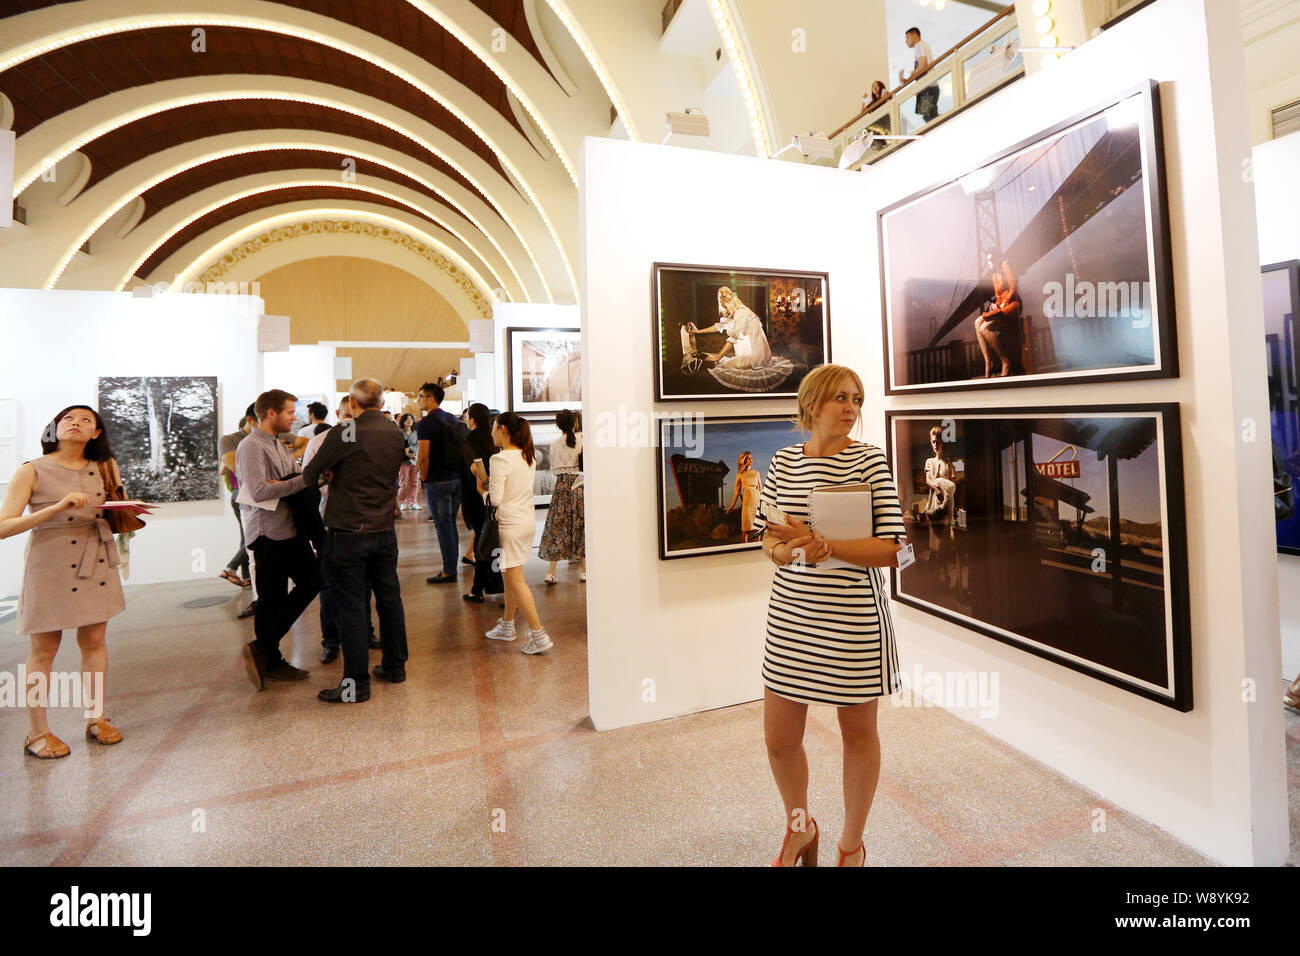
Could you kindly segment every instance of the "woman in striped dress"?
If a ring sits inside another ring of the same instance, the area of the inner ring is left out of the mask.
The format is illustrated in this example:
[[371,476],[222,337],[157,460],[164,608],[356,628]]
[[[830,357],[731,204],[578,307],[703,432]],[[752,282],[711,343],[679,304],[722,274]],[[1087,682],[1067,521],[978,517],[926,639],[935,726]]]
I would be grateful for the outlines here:
[[[808,767],[803,741],[808,703],[836,705],[844,748],[845,823],[838,842],[837,865],[864,865],[863,832],[880,774],[880,745],[877,729],[878,700],[900,689],[899,669],[886,596],[886,568],[897,566],[897,552],[906,537],[899,497],[882,450],[849,437],[860,418],[864,394],[860,378],[847,367],[824,364],[805,376],[798,393],[799,425],[812,434],[809,441],[779,450],[770,461],[756,525],[763,530],[763,551],[777,566],[769,606],[763,670],[765,689],[764,725],[769,761],[787,812],[786,835],[774,865],[816,865],[819,832],[807,809]],[[875,535],[859,539],[836,538],[834,529],[808,527],[808,494],[819,486],[869,484]],[[854,567],[808,567],[833,557]]]

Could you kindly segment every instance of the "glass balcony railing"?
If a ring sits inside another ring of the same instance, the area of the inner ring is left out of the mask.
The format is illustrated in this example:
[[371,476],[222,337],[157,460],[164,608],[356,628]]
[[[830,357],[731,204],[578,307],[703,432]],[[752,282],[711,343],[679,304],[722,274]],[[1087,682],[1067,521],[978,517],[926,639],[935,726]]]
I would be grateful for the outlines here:
[[[1020,51],[1018,20],[1013,5],[1007,7],[986,24],[937,58],[925,74],[893,90],[882,100],[870,105],[829,137],[840,153],[868,130],[879,136],[916,135],[967,105],[988,95],[1024,75],[1023,55]],[[905,145],[908,141],[875,138],[858,160],[847,168],[869,164]]]

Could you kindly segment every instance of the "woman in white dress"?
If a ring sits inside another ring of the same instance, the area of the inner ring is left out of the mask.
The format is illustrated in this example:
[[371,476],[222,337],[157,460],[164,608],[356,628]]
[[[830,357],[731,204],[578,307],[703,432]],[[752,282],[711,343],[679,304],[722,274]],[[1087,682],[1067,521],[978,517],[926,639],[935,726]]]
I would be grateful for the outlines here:
[[511,642],[517,638],[514,617],[522,609],[527,625],[527,639],[521,650],[527,654],[542,654],[552,649],[553,643],[539,619],[533,597],[525,581],[523,566],[531,552],[536,530],[536,521],[533,494],[536,466],[536,457],[529,423],[514,413],[506,412],[498,416],[492,430],[492,437],[501,451],[492,457],[488,476],[484,476],[480,461],[476,461],[473,468],[480,492],[486,494],[488,503],[495,506],[499,532],[499,562],[505,586],[505,614],[485,636],[491,640]]

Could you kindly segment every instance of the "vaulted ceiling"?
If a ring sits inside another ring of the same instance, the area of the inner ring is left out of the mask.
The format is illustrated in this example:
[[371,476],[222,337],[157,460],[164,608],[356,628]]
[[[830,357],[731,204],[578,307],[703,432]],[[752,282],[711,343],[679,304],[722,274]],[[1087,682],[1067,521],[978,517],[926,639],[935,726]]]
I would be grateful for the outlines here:
[[[572,76],[587,65],[548,0],[227,0],[215,5],[202,0],[14,0],[0,8],[0,120],[18,135],[15,198],[27,225],[41,235],[23,268],[30,283],[59,288],[111,288],[192,280],[208,271],[214,257],[268,228],[321,218],[371,223],[402,232],[474,283],[481,299],[546,302],[576,301],[576,149],[583,135],[609,133],[609,102],[594,74]],[[359,229],[350,235],[362,257],[374,252]]]

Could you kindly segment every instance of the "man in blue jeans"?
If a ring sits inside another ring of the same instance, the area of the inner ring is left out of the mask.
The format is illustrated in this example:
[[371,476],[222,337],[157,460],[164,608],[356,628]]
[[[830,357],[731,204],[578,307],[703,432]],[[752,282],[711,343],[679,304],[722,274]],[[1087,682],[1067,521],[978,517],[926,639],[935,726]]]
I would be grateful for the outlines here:
[[418,392],[418,405],[426,414],[417,427],[417,465],[421,481],[425,483],[429,512],[434,522],[442,559],[441,573],[426,579],[429,584],[451,583],[458,579],[459,548],[457,518],[461,505],[463,458],[459,455],[450,461],[445,451],[448,442],[447,429],[456,429],[461,425],[455,416],[439,408],[446,392],[437,383],[424,383]]
[[[397,572],[398,550],[394,527],[399,469],[406,459],[406,440],[400,429],[382,414],[383,387],[374,379],[362,379],[353,384],[348,397],[353,418],[326,432],[319,449],[303,471],[303,480],[310,488],[324,479],[331,486],[324,514],[326,533],[323,551],[329,585],[328,613],[335,619],[344,660],[344,674],[340,686],[324,689],[317,696],[325,702],[361,702],[370,698],[370,676],[396,684],[406,680],[405,665],[408,655],[404,611]],[[382,663],[369,670],[366,585],[372,590],[378,615]]]

